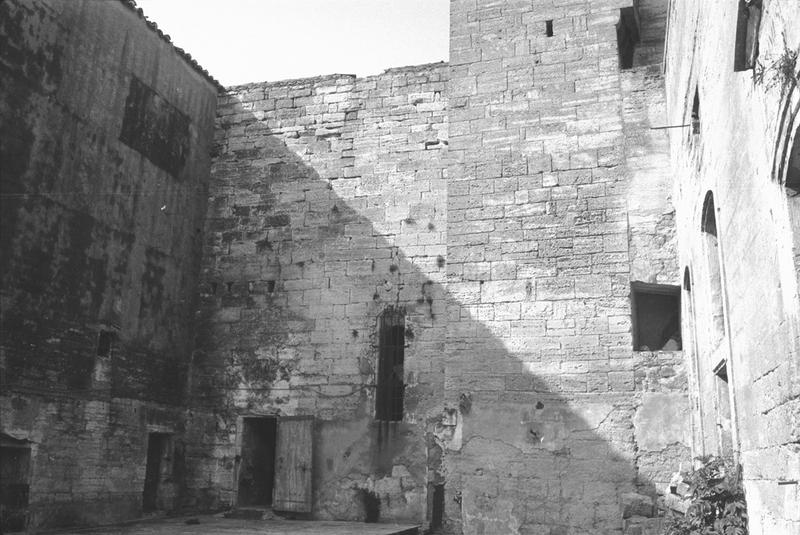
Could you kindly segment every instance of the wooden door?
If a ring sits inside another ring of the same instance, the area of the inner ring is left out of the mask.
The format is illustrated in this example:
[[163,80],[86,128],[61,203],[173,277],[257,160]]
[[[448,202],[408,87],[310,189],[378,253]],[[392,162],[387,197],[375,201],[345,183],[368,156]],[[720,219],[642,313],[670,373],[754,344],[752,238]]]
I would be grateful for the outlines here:
[[275,480],[273,500],[273,509],[278,511],[299,512],[311,512],[312,500],[313,417],[289,417],[279,419],[277,435],[275,458]]

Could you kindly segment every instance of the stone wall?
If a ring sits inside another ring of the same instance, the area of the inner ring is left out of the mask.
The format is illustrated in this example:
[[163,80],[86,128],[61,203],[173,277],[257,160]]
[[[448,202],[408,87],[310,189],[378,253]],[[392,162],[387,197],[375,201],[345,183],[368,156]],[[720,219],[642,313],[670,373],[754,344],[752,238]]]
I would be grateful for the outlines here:
[[[800,232],[800,202],[795,192],[785,187],[789,150],[797,138],[799,94],[796,84],[778,74],[774,62],[800,46],[800,6],[792,2],[764,1],[758,43],[760,60],[755,70],[734,71],[737,19],[737,1],[725,4],[676,1],[672,6],[667,56],[668,122],[673,125],[690,124],[696,91],[699,104],[699,127],[695,135],[689,128],[671,130],[681,267],[687,271],[692,290],[684,293],[693,304],[688,324],[694,340],[686,359],[694,372],[692,380],[695,397],[695,452],[700,455],[734,449],[743,467],[751,534],[796,534],[800,529],[800,496],[796,482],[800,477],[799,428],[800,302],[798,298],[798,236]],[[704,200],[713,194],[717,247],[702,229]],[[725,359],[728,382],[720,380],[714,369]]]
[[[215,444],[214,455],[194,477],[215,488],[221,503],[236,503],[241,437],[237,437],[237,418],[260,415],[314,416],[313,515],[318,518],[363,520],[368,516],[369,500],[378,500],[379,519],[425,521],[429,485],[439,477],[440,460],[433,433],[441,409],[446,311],[442,285],[445,271],[446,191],[446,105],[447,65],[436,64],[389,71],[366,79],[343,75],[234,87],[221,99],[203,260],[195,385],[198,405],[218,411],[218,425],[196,441]],[[377,422],[374,418],[379,315],[389,307],[400,307],[405,313],[405,415],[402,423]]]
[[[22,441],[31,450],[30,527],[89,524],[134,518],[140,516],[148,432],[181,433],[196,287],[216,100],[216,85],[163,39],[125,2],[14,0],[0,3],[0,125],[2,172],[0,255],[2,278],[2,331],[0,420],[3,440]],[[176,478],[162,485],[161,508],[171,508],[181,483]]]
[[659,68],[667,2],[638,2],[640,44],[633,54],[633,69],[621,71],[617,41],[620,8],[633,6],[625,1],[566,2],[530,1],[483,2],[456,0],[451,9],[451,78],[448,113],[450,136],[447,200],[447,288],[449,292],[445,400],[457,413],[458,429],[446,455],[448,518],[455,533],[621,533],[631,492],[654,496],[689,453],[687,385],[680,352],[634,351],[632,341],[631,281],[679,285],[666,133],[652,128],[665,125],[663,79]]

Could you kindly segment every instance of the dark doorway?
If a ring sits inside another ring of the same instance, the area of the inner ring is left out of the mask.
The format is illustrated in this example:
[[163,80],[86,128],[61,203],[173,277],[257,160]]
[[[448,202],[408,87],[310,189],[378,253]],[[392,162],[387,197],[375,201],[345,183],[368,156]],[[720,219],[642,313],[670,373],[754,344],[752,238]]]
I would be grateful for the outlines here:
[[275,457],[277,422],[276,418],[266,417],[244,418],[243,427],[241,458],[238,487],[238,506],[271,506],[275,473]]
[[27,526],[27,521],[29,490],[28,486],[31,450],[28,443],[0,433],[0,530],[7,533],[24,532]]
[[160,433],[154,432],[149,434],[146,464],[145,481],[143,495],[143,512],[151,512],[159,509],[159,487],[164,471],[169,469],[171,435],[167,433]]

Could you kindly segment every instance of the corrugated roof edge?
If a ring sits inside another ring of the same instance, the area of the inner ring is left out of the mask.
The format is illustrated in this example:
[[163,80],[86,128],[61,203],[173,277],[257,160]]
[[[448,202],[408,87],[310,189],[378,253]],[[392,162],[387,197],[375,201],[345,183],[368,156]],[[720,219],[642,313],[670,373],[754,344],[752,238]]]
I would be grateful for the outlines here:
[[158,28],[157,24],[146,17],[142,9],[138,7],[135,0],[117,0],[130,10],[137,14],[147,25],[155,33],[163,40],[172,46],[176,51],[193,69],[204,77],[214,85],[219,92],[225,91],[225,87],[217,80],[205,69],[187,52],[173,43],[168,35]]

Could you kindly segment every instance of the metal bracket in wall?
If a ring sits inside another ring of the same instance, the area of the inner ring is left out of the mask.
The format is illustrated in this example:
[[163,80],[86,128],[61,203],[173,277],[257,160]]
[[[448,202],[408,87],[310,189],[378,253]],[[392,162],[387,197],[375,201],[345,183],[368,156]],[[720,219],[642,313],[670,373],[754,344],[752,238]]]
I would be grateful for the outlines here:
[[692,126],[691,124],[683,124],[679,125],[672,125],[662,126],[650,127],[650,130],[661,130],[665,129],[682,128]]

